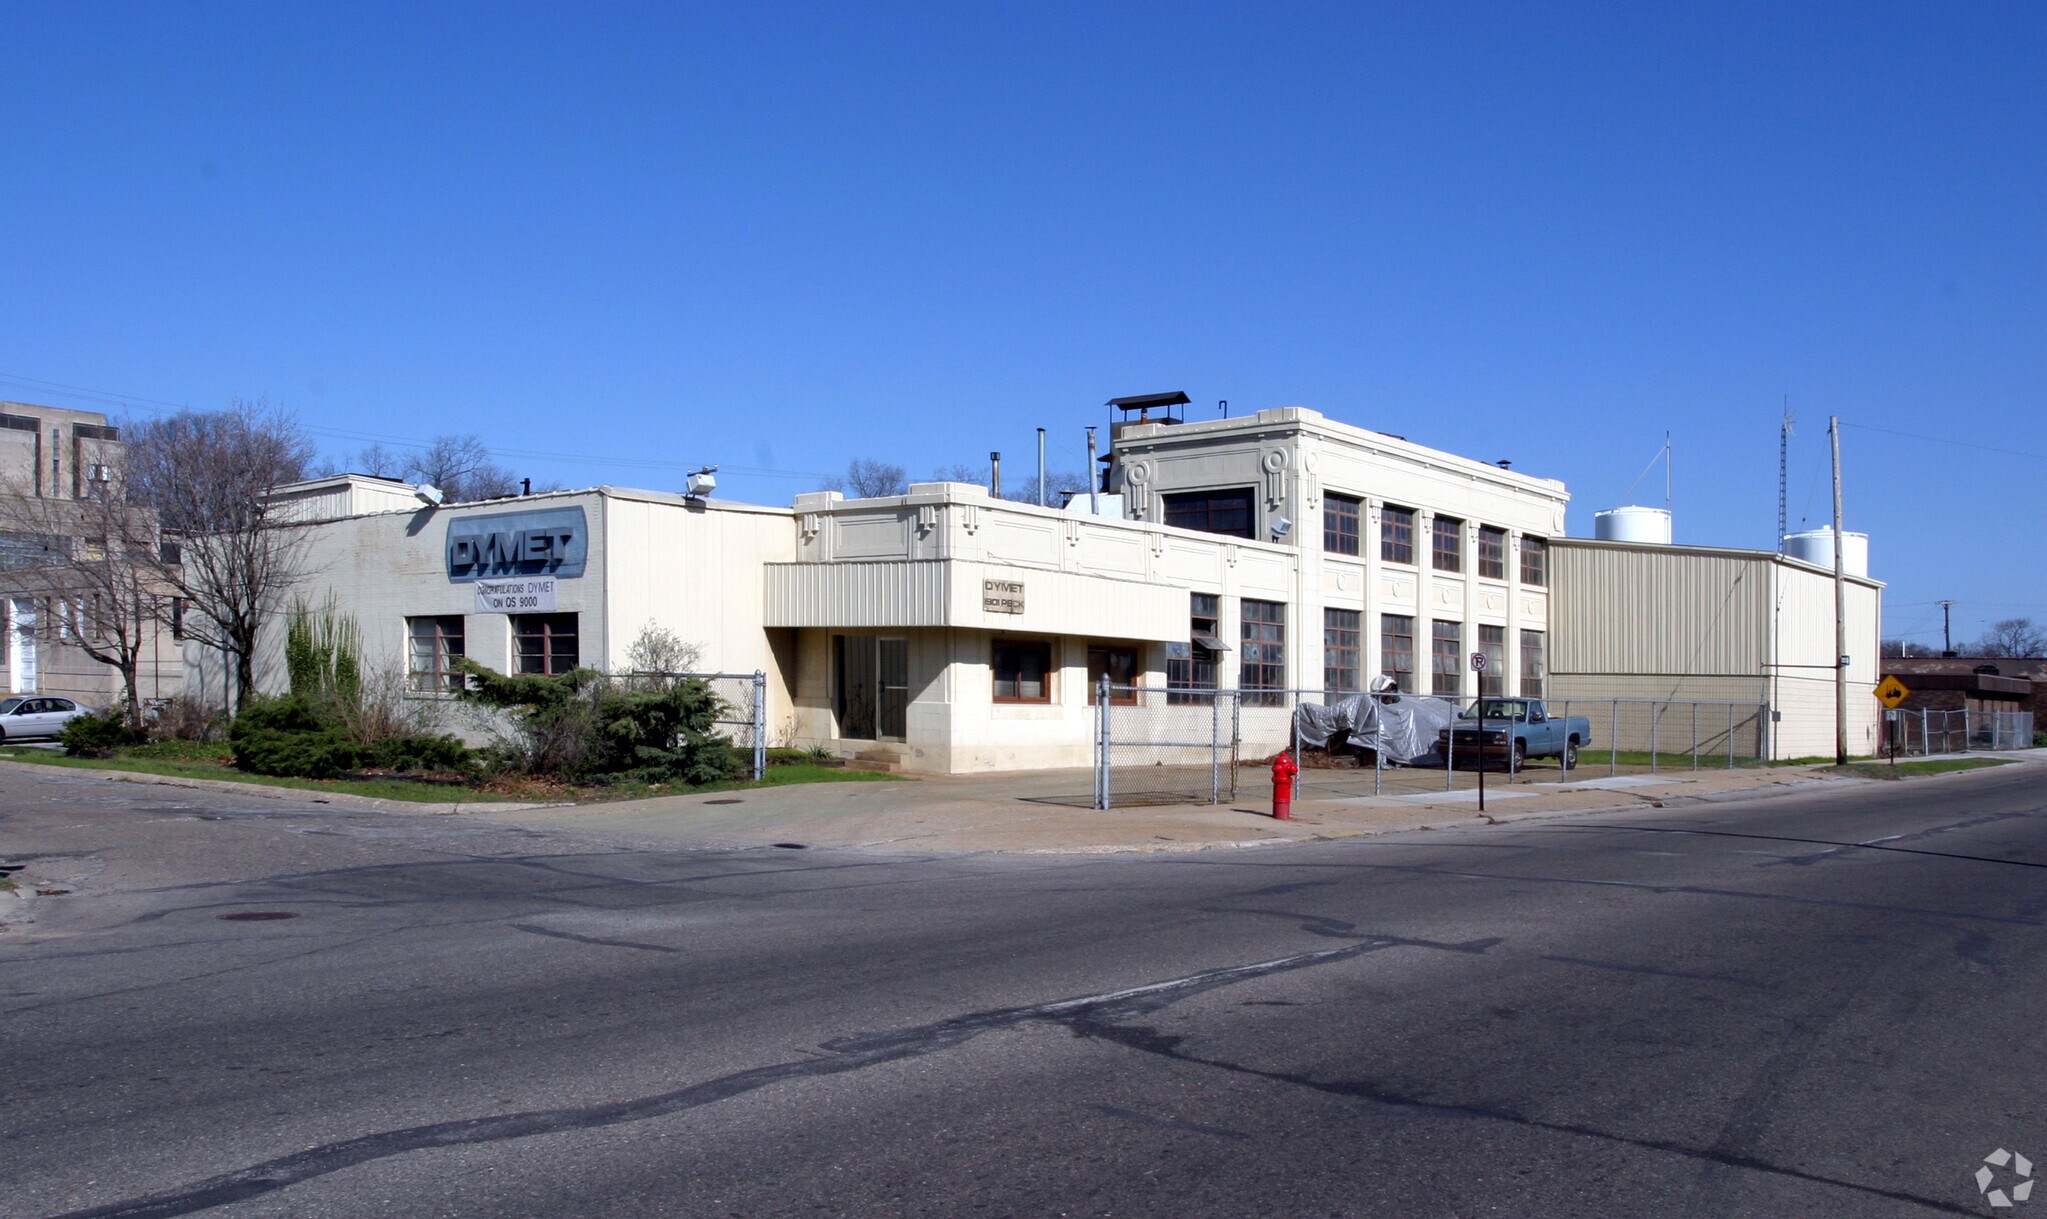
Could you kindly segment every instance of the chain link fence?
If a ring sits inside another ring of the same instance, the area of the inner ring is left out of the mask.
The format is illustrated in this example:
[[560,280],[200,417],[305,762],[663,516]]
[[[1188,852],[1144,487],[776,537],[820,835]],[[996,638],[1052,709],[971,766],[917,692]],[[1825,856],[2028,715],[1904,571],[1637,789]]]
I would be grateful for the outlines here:
[[1899,755],[1927,755],[1961,753],[1976,750],[2006,750],[2032,747],[2036,721],[2033,712],[2002,712],[1966,710],[1900,709],[1886,712],[1887,749],[1893,745]]
[[[1453,723],[1459,732],[1423,734],[1436,746],[1408,756],[1392,756],[1376,747],[1375,733],[1331,737],[1326,748],[1304,748],[1296,726],[1301,706],[1357,697],[1316,690],[1188,689],[1103,684],[1095,689],[1094,808],[1144,804],[1225,802],[1269,791],[1268,767],[1279,753],[1292,752],[1300,769],[1296,784],[1302,799],[1331,799],[1454,792],[1476,788],[1478,766],[1507,773],[1508,783],[1581,782],[1671,771],[1760,766],[1768,758],[1770,722],[1767,706],[1749,703],[1654,700],[1547,700],[1547,721],[1562,720],[1561,730],[1539,722],[1527,736],[1551,736],[1522,759],[1506,747],[1479,757],[1459,733],[1477,728],[1472,716],[1478,698],[1437,699],[1400,696],[1406,705],[1423,704],[1434,722]],[[1488,718],[1487,731],[1498,732],[1509,722]],[[1486,696],[1490,702],[1523,703],[1512,696]]]
[[725,730],[734,747],[751,752],[752,779],[761,780],[766,774],[768,739],[768,711],[765,672],[757,671],[750,673],[693,672],[667,673],[635,672],[623,676],[635,681],[696,679],[704,681],[719,699],[722,713],[713,723]]

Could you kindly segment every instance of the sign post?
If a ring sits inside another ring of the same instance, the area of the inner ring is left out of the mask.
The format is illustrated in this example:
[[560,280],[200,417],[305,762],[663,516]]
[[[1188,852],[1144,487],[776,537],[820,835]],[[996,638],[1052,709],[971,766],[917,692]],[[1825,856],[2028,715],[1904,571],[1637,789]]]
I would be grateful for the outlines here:
[[1897,747],[1896,739],[1898,722],[1896,710],[1910,694],[1910,690],[1894,675],[1886,675],[1873,692],[1886,709],[1887,731],[1890,747],[1890,763],[1895,767]]
[[[1476,700],[1475,711],[1478,731],[1477,738],[1478,807],[1482,815],[1485,811],[1485,721],[1482,688]],[[1475,651],[1470,654],[1469,662],[1472,672],[1483,675],[1487,664],[1487,655],[1482,651]]]

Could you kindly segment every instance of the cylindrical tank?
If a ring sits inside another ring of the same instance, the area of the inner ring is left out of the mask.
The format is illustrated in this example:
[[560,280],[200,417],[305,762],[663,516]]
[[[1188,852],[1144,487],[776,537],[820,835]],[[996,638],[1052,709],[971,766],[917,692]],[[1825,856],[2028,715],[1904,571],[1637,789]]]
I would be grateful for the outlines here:
[[1668,545],[1672,542],[1672,515],[1667,509],[1635,506],[1628,506],[1595,513],[1595,538],[1601,540]]
[[[1785,552],[1788,556],[1830,570],[1834,564],[1833,531],[1829,528],[1811,530],[1785,535]],[[1844,530],[1842,537],[1842,564],[1845,575],[1866,577],[1868,573],[1868,534]]]

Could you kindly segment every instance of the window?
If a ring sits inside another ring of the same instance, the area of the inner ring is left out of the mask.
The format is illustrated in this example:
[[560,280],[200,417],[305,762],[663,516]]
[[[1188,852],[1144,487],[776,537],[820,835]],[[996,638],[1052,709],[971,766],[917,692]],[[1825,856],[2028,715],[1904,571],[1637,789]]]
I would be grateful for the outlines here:
[[1462,643],[1461,622],[1434,620],[1433,625],[1432,648],[1432,675],[1431,694],[1454,697],[1461,693],[1461,661]]
[[578,615],[574,613],[516,615],[511,618],[517,673],[522,674],[557,675],[566,673],[578,666]]
[[1241,603],[1241,639],[1243,648],[1239,685],[1243,691],[1267,691],[1271,693],[1247,693],[1242,700],[1246,706],[1279,706],[1284,704],[1283,696],[1276,692],[1285,689],[1285,606],[1280,603],[1244,599]]
[[1506,579],[1506,530],[1494,527],[1480,526],[1478,538],[1478,550],[1477,573],[1481,578],[1501,580]]
[[1532,630],[1521,630],[1520,635],[1520,695],[1529,698],[1544,698],[1545,646],[1544,632]]
[[1478,629],[1479,650],[1485,654],[1488,666],[1479,674],[1479,694],[1486,696],[1498,696],[1506,693],[1504,641],[1505,630],[1504,626],[1480,625]]
[[452,661],[465,655],[464,618],[459,615],[408,617],[408,629],[410,638],[409,665],[413,689],[458,692],[464,688],[464,677],[453,670]]
[[1329,493],[1324,498],[1323,512],[1324,530],[1324,550],[1329,553],[1355,556],[1360,554],[1360,500],[1354,497]]
[[1381,509],[1381,556],[1383,561],[1395,563],[1410,564],[1414,563],[1414,539],[1415,511],[1407,508],[1386,506]]
[[[1190,597],[1190,643],[1168,645],[1167,682],[1170,688],[1182,690],[1216,689],[1217,665],[1220,652],[1226,649],[1219,637],[1219,597],[1214,594],[1192,593]],[[1168,693],[1168,704],[1205,704],[1211,700],[1203,696],[1189,693]]]
[[1331,698],[1361,691],[1360,672],[1360,611],[1325,607],[1324,616],[1324,690]]
[[1381,646],[1383,671],[1394,680],[1398,689],[1405,693],[1413,693],[1416,689],[1414,682],[1415,664],[1414,617],[1400,615],[1381,615]]
[[1165,525],[1245,538],[1255,538],[1253,492],[1248,488],[1169,494],[1163,496]]
[[1090,646],[1088,650],[1088,694],[1090,706],[1098,703],[1098,690],[1101,679],[1106,675],[1112,687],[1110,703],[1117,705],[1133,705],[1137,702],[1135,689],[1117,689],[1113,687],[1135,687],[1138,675],[1138,654],[1135,649],[1126,647]]
[[1449,572],[1459,572],[1463,571],[1462,556],[1462,536],[1463,522],[1455,518],[1438,516],[1433,519],[1432,536],[1432,565],[1435,570]]
[[994,701],[998,703],[1049,703],[1051,696],[1051,647],[1048,642],[998,640],[993,646]]
[[1540,587],[1546,586],[1547,564],[1546,560],[1547,544],[1545,539],[1525,536],[1521,540],[1521,552],[1520,575],[1522,584]]
[[185,619],[188,603],[187,599],[182,597],[173,597],[171,601],[171,628],[173,640],[183,640],[185,636]]

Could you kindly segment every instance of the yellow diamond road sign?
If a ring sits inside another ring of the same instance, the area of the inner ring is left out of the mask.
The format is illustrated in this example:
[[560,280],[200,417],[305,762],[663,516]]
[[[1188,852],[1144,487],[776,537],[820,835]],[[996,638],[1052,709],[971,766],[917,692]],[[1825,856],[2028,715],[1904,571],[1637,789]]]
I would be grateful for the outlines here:
[[1875,695],[1883,703],[1886,708],[1895,709],[1909,696],[1910,690],[1894,675],[1887,675],[1875,690]]

